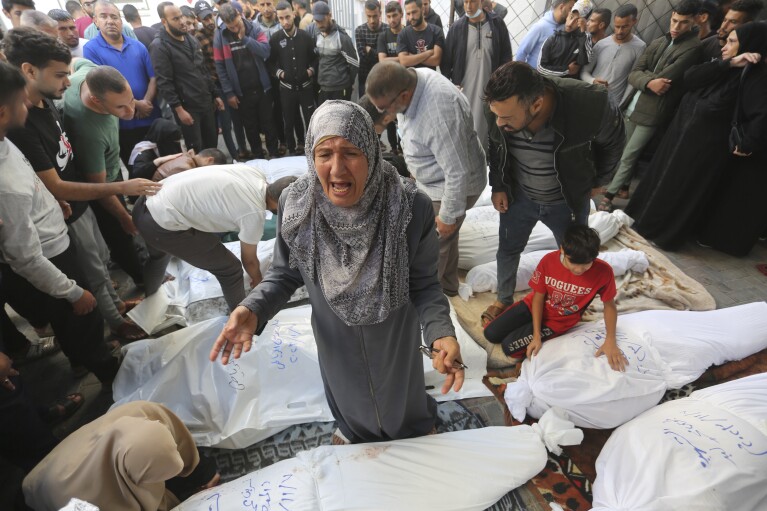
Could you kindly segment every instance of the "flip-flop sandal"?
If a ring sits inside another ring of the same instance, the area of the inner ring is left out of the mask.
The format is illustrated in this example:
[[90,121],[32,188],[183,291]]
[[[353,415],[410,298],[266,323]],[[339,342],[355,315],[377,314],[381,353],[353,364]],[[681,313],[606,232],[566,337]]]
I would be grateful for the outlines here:
[[613,205],[611,200],[605,197],[604,196],[597,206],[597,211],[612,212],[613,208]]
[[491,322],[499,316],[505,309],[494,305],[490,305],[481,315],[481,324],[484,329],[490,322]]
[[126,321],[118,328],[112,332],[115,337],[126,343],[144,339],[150,336],[134,323]]
[[16,366],[21,366],[54,354],[60,351],[60,347],[56,341],[55,337],[46,337],[35,343],[31,343],[27,352],[25,355],[12,357]]
[[[80,393],[73,393],[58,399],[49,405],[43,415],[43,420],[49,424],[53,424],[61,422],[71,417],[84,403],[84,396]],[[73,399],[79,397],[79,402]]]

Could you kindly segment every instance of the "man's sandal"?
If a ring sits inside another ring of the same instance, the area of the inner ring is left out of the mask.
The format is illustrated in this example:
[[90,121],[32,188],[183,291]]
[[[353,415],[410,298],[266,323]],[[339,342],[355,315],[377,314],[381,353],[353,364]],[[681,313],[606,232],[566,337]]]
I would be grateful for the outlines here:
[[486,310],[481,314],[481,324],[484,329],[485,326],[497,318],[505,309],[505,308],[497,306],[493,304],[488,306]]
[[53,424],[64,421],[72,416],[84,403],[84,396],[80,393],[73,393],[58,399],[49,405],[43,415],[43,420],[49,424]]

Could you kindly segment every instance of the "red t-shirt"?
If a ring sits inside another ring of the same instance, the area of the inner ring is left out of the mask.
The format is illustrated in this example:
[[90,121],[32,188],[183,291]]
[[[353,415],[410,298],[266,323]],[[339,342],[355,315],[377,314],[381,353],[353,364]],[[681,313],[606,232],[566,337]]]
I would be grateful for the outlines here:
[[574,274],[565,267],[560,259],[560,251],[554,251],[543,257],[528,283],[533,291],[525,297],[524,302],[531,310],[534,292],[545,293],[545,299],[542,323],[558,334],[566,332],[579,322],[583,313],[598,293],[603,303],[612,300],[617,295],[614,274],[610,265],[599,259],[595,259],[591,268],[580,276]]
[[78,31],[80,38],[84,38],[85,31],[92,22],[91,18],[87,16],[83,16],[74,21]]

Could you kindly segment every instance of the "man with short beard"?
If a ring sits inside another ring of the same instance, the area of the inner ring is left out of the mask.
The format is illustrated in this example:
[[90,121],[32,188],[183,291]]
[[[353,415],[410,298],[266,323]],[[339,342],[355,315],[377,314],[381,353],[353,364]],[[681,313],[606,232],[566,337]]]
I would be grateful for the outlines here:
[[440,65],[443,49],[445,45],[445,39],[441,28],[427,22],[423,14],[422,0],[405,0],[405,12],[408,24],[400,33],[398,37],[398,44],[399,62],[406,67],[427,67],[434,70]]
[[213,81],[205,65],[198,41],[193,37],[187,34],[180,9],[170,2],[161,2],[157,8],[164,29],[152,42],[149,49],[156,74],[159,93],[172,109],[175,118],[181,129],[188,149],[194,149],[197,154],[204,149],[217,147],[218,140],[215,113],[216,108],[223,109],[223,103],[217,95]]
[[364,91],[366,78],[372,68],[378,61],[377,42],[380,35],[388,28],[386,24],[381,22],[381,7],[378,0],[367,0],[365,3],[365,13],[367,22],[359,26],[355,30],[355,40],[359,58],[359,71],[358,75],[359,91]]
[[422,11],[424,18],[426,22],[438,26],[441,30],[443,27],[442,22],[440,17],[430,6],[432,0],[422,0]]
[[67,46],[74,57],[82,57],[83,53],[83,46],[89,41],[79,37],[75,21],[72,16],[67,11],[59,9],[54,9],[48,12],[48,16],[58,23],[58,39]]
[[721,49],[725,45],[727,38],[732,31],[743,24],[755,20],[763,8],[763,4],[761,0],[737,0],[731,4],[729,11],[724,16],[724,18],[717,32],[717,36],[705,39],[701,44],[705,61],[721,59]]
[[312,11],[316,29],[316,48],[318,55],[318,83],[320,87],[318,106],[327,100],[337,99],[350,100],[359,65],[358,57],[351,38],[333,19],[330,8],[327,3],[318,0],[313,4]]

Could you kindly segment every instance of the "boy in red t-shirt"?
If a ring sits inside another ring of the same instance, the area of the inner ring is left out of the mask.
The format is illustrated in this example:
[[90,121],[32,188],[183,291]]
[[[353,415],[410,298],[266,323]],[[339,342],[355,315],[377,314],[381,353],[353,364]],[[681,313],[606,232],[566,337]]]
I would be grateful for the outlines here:
[[552,252],[543,257],[529,281],[532,291],[523,300],[513,304],[486,326],[484,332],[486,339],[493,343],[501,344],[506,355],[519,361],[537,354],[543,341],[565,333],[579,322],[583,313],[598,293],[603,302],[606,331],[606,340],[594,356],[605,355],[612,369],[623,371],[628,362],[618,347],[616,341],[617,310],[614,300],[616,289],[612,268],[605,262],[596,258],[599,252],[600,241],[597,232],[588,226],[573,224],[566,231],[559,251]]

